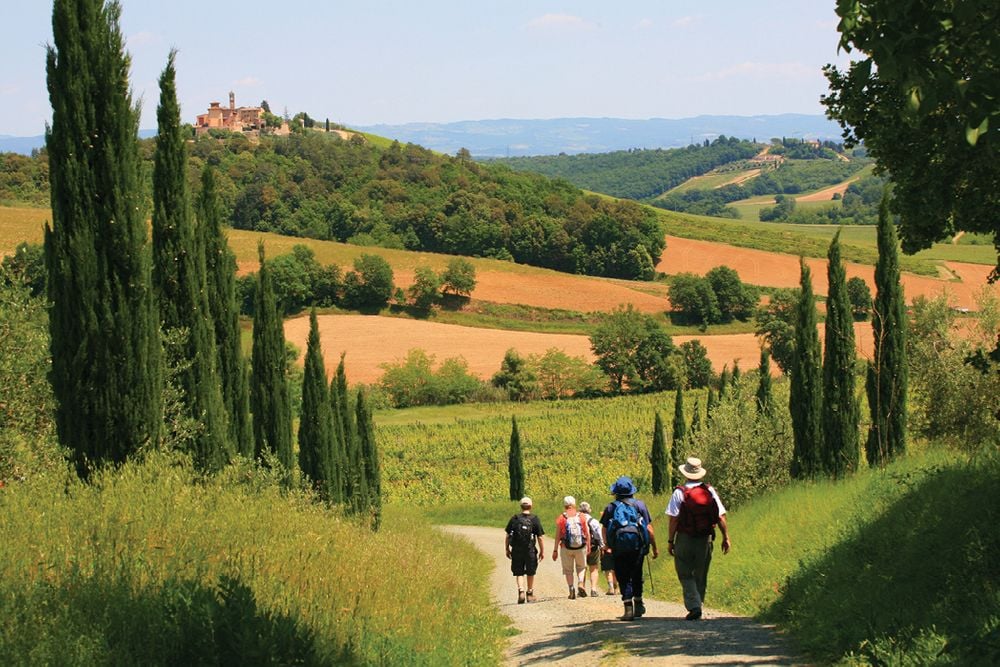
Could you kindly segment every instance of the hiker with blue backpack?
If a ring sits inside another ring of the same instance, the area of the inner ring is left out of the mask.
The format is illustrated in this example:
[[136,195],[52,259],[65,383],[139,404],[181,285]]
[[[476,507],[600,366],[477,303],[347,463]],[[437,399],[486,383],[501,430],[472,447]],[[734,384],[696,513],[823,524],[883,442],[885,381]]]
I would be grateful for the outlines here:
[[637,488],[628,476],[620,476],[609,489],[616,499],[606,506],[599,522],[604,526],[608,544],[606,548],[614,558],[615,577],[619,586],[624,607],[623,621],[642,617],[646,611],[643,602],[643,566],[645,557],[651,549],[654,560],[659,556],[649,511],[643,501],[634,498]]
[[[569,590],[569,599],[577,599],[577,577],[587,569],[586,557],[590,550],[591,539],[588,525],[584,517],[576,510],[576,499],[572,496],[565,496],[564,501],[564,511],[557,517],[556,526],[555,548],[552,555],[554,561],[559,558],[561,550],[561,565]],[[581,586],[579,593],[581,597],[587,597]]]
[[674,556],[676,570],[683,592],[684,603],[687,610],[686,620],[699,620],[702,616],[702,607],[706,593],[708,573],[712,558],[716,525],[720,529],[723,538],[721,547],[724,555],[729,552],[731,544],[725,516],[726,511],[715,489],[703,481],[707,472],[700,459],[691,457],[678,469],[687,481],[682,485],[677,487],[672,494],[666,513],[670,517],[668,543],[669,553]]

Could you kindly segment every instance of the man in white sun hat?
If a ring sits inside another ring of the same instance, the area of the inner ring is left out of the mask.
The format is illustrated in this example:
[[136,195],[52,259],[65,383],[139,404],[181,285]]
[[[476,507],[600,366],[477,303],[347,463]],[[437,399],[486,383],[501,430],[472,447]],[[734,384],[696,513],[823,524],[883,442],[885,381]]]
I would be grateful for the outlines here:
[[699,620],[702,615],[702,607],[706,593],[708,573],[712,557],[716,525],[722,534],[722,554],[728,553],[731,544],[725,516],[726,511],[715,489],[703,481],[707,472],[700,459],[691,457],[678,469],[687,481],[673,491],[666,513],[670,517],[668,543],[669,553],[674,556],[676,572],[682,588],[685,606],[688,611],[685,620]]

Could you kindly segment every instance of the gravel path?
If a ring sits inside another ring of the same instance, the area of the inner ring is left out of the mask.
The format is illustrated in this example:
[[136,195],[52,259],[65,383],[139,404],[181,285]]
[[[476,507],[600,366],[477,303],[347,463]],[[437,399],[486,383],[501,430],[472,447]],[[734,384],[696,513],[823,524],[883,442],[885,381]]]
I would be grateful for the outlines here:
[[[707,609],[701,622],[683,621],[684,609],[681,604],[654,600],[646,595],[646,616],[630,623],[620,620],[622,605],[619,598],[605,595],[570,601],[559,564],[551,560],[551,537],[545,536],[546,559],[539,567],[535,582],[536,603],[519,605],[516,601],[516,586],[503,550],[504,534],[500,528],[445,526],[444,530],[465,538],[494,559],[496,565],[491,576],[492,595],[500,610],[509,617],[519,633],[511,638],[506,657],[507,665],[572,664],[576,667],[604,665],[786,665],[805,664],[794,656],[786,643],[773,629],[746,618]],[[603,579],[598,590],[604,591]]]

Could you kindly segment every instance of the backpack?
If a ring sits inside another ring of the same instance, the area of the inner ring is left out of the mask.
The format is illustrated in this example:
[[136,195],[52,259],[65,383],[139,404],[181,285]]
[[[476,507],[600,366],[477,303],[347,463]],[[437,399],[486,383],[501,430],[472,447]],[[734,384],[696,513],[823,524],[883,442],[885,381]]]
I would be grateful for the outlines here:
[[583,535],[582,520],[580,514],[577,514],[573,517],[569,517],[564,513],[562,514],[565,519],[565,530],[563,536],[563,544],[566,548],[575,549],[579,549],[585,545],[585,540]]
[[615,553],[644,553],[648,550],[649,540],[648,528],[633,499],[615,500],[608,535],[609,543]]
[[714,536],[714,527],[719,521],[719,507],[709,487],[705,482],[695,487],[679,486],[683,494],[683,499],[678,516],[678,530],[691,536],[702,537],[710,535]]
[[591,516],[587,521],[591,539],[591,552],[601,549],[604,545],[603,540],[601,526],[598,520]]
[[530,548],[534,543],[534,517],[522,513],[514,516],[513,520],[513,529],[511,535],[510,542],[512,549],[524,550]]

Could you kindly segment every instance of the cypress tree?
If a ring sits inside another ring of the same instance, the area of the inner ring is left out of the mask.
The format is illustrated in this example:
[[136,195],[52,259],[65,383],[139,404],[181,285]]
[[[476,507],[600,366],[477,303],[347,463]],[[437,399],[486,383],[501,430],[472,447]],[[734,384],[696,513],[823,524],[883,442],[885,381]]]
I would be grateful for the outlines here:
[[811,273],[804,260],[800,258],[800,278],[801,290],[796,309],[795,334],[795,344],[790,371],[790,407],[794,439],[791,473],[793,478],[811,477],[821,470],[822,434],[822,374],[821,353],[817,327],[817,317],[812,288]]
[[315,307],[310,312],[310,329],[308,337],[303,377],[299,427],[297,436],[299,448],[298,459],[300,470],[324,496],[329,497],[330,462],[329,457],[332,450],[333,426],[333,417],[327,389],[326,374]]
[[772,386],[772,381],[770,371],[770,350],[766,347],[761,348],[759,367],[759,377],[756,395],[757,410],[760,415],[767,416],[771,416],[773,407]]
[[712,387],[708,388],[706,403],[706,422],[711,422],[712,413],[718,404],[718,400]]
[[668,468],[669,464],[662,421],[659,411],[655,411],[654,426],[650,458],[652,478],[652,492],[659,495],[669,487],[671,476]]
[[731,388],[735,388],[739,381],[741,376],[741,371],[739,367],[738,360],[734,360],[733,370],[731,374],[729,383]]
[[859,406],[856,395],[855,372],[856,352],[852,310],[846,287],[846,273],[841,259],[838,230],[831,242],[828,253],[828,291],[823,364],[823,392],[822,417],[824,445],[822,461],[825,472],[834,477],[840,477],[856,469],[859,456]]
[[180,126],[180,111],[176,96],[174,53],[172,50],[160,79],[160,100],[157,110],[158,132],[154,154],[152,235],[153,261],[153,286],[164,331],[183,330],[187,332],[174,360],[181,368],[177,380],[188,416],[203,426],[193,436],[190,446],[196,463],[201,469],[216,470],[227,462],[233,452],[228,436],[227,420],[215,363],[217,354],[214,325],[210,318],[205,273],[205,261],[195,233],[186,180],[186,149]]
[[691,436],[701,431],[701,420],[699,398],[696,394],[692,410],[692,417],[689,432]]
[[720,375],[718,397],[718,401],[720,402],[726,397],[728,386],[730,384],[731,378],[730,372],[727,365],[724,365],[723,369]]
[[370,516],[370,523],[372,530],[378,530],[380,526],[382,506],[381,470],[371,411],[368,407],[364,387],[359,387],[356,404],[356,419],[367,490],[367,510]]
[[872,323],[874,338],[873,361],[869,364],[866,385],[871,417],[871,423],[866,444],[866,454],[869,465],[881,465],[906,452],[906,402],[907,386],[905,301],[899,275],[898,252],[896,230],[889,216],[886,196],[883,195],[877,226],[878,259],[875,270],[876,295],[873,304]]
[[342,355],[336,373],[336,380],[338,388],[338,396],[343,434],[345,500],[349,503],[353,512],[360,512],[364,506],[367,494],[366,481],[364,477],[360,446],[357,429],[350,406],[348,388],[345,369],[344,355]]
[[516,417],[512,417],[512,427],[509,446],[508,462],[509,482],[509,500],[516,501],[525,495],[524,472],[522,455],[519,431],[517,426]]
[[330,468],[329,478],[330,500],[335,503],[342,503],[347,499],[346,490],[347,460],[344,438],[343,415],[341,411],[341,404],[337,376],[331,380],[329,387],[329,397],[332,419],[332,435],[328,457]]
[[678,470],[682,462],[683,448],[687,438],[685,422],[683,410],[683,397],[682,388],[679,387],[676,391],[674,416],[673,421],[673,433],[671,449],[671,478],[672,488],[684,483]]
[[254,456],[262,460],[266,454],[273,454],[289,472],[292,465],[292,427],[290,399],[286,373],[287,363],[282,321],[278,313],[272,278],[265,260],[264,246],[262,242],[257,246],[260,266],[255,293],[250,403],[253,412]]
[[152,290],[137,138],[139,114],[128,86],[130,59],[125,52],[119,24],[120,5],[93,0],[55,0],[53,10],[54,45],[47,48],[47,81],[52,110],[52,124],[45,133],[49,159],[52,225],[45,228],[45,252],[48,275],[50,346],[52,358],[50,380],[56,401],[55,420],[59,441],[71,451],[79,475],[85,479],[102,462],[120,463],[142,447],[158,442],[162,417],[163,374],[158,324]]
[[229,421],[229,438],[238,453],[249,458],[253,455],[253,434],[251,428],[249,404],[248,366],[242,350],[239,310],[236,298],[236,260],[222,229],[223,215],[217,197],[213,169],[206,165],[201,178],[201,189],[197,202],[197,229],[206,264],[206,280],[209,309],[215,328],[215,336],[218,353],[216,361],[223,399]]

